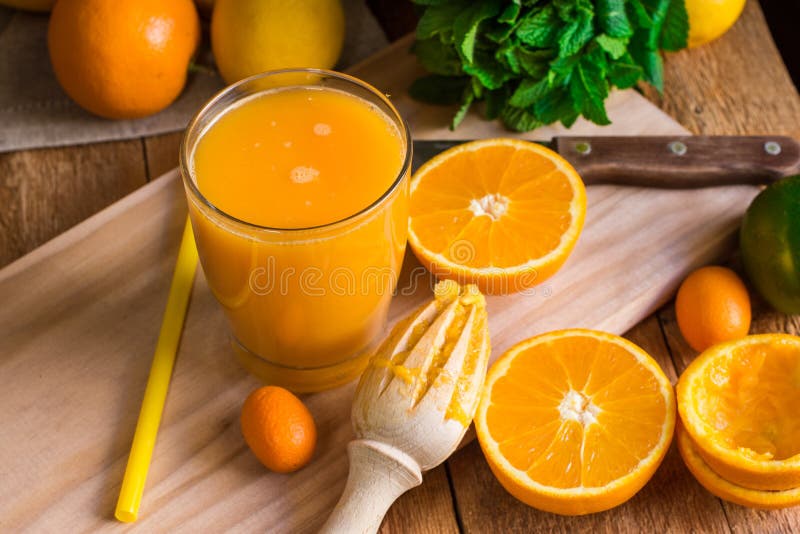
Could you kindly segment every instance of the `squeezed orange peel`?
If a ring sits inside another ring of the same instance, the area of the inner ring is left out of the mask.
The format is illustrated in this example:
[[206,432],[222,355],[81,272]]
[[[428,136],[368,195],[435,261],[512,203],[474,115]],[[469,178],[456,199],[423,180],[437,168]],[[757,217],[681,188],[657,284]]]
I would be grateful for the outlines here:
[[721,477],[705,462],[691,438],[682,426],[678,425],[676,429],[676,439],[679,451],[687,467],[701,485],[717,497],[743,506],[766,509],[780,509],[800,504],[800,488],[779,491],[757,490],[743,487],[735,484]]
[[766,334],[751,336],[713,346],[695,359],[683,373],[676,388],[681,419],[699,454],[707,465],[723,478],[740,487],[768,491],[785,490],[800,487],[800,425],[797,418],[800,405],[800,337],[784,334]]

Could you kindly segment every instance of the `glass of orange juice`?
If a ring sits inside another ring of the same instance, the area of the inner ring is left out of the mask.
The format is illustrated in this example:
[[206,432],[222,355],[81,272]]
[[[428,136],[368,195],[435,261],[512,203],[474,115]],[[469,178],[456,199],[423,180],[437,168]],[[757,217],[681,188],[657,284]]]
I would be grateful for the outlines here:
[[411,147],[409,130],[391,102],[373,87],[350,76],[329,71],[296,69],[261,74],[234,84],[216,95],[192,120],[181,143],[180,164],[200,260],[208,285],[228,317],[236,359],[249,371],[264,380],[302,393],[339,386],[360,374],[383,327],[402,262],[406,240]]

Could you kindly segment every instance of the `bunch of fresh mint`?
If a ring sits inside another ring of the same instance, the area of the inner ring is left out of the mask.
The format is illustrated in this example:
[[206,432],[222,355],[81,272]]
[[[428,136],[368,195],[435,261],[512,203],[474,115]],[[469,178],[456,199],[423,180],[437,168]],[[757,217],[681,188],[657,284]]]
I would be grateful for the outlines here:
[[679,50],[687,45],[688,21],[684,0],[412,0],[421,7],[413,50],[430,75],[416,80],[410,88],[411,95],[418,100],[438,104],[462,103],[452,121],[453,129],[460,123],[473,103],[484,100],[487,119],[501,118],[508,128],[522,132],[559,121],[569,128],[580,115],[597,124],[610,124],[604,103],[612,87],[629,88],[644,80],[663,91],[663,68],[660,50]]

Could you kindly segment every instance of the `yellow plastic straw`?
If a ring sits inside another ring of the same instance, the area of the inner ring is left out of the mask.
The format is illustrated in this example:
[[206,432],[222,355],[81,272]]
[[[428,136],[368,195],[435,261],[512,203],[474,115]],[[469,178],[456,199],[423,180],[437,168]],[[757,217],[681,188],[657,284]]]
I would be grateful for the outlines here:
[[140,504],[174,365],[177,350],[195,274],[198,256],[190,223],[187,217],[161,328],[154,354],[149,376],[115,512],[115,517],[122,522],[134,522],[137,518]]

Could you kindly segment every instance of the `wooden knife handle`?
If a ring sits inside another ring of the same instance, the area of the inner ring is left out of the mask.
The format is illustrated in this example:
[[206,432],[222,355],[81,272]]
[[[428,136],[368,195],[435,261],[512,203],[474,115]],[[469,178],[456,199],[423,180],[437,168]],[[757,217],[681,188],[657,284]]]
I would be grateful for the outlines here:
[[747,184],[768,184],[790,174],[800,173],[800,143],[791,137],[775,136],[697,136],[631,137],[554,137],[555,149],[574,166],[586,184],[613,184],[678,189]]

